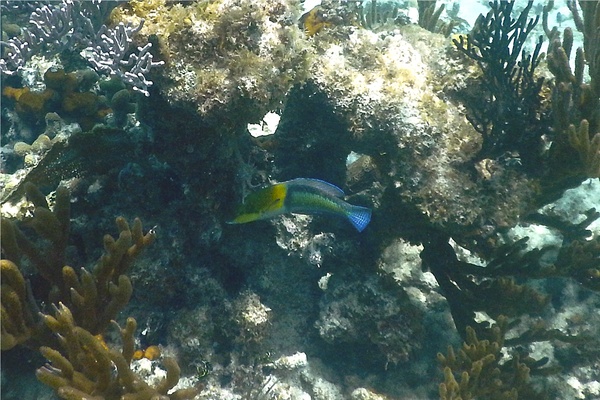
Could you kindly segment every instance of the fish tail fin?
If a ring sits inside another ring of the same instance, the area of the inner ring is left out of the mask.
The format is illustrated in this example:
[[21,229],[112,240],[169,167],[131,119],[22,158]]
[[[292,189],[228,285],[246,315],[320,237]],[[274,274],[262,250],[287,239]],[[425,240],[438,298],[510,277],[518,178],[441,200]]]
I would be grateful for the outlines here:
[[368,208],[359,206],[353,206],[347,211],[347,216],[350,221],[355,228],[360,232],[362,232],[370,222],[372,210]]

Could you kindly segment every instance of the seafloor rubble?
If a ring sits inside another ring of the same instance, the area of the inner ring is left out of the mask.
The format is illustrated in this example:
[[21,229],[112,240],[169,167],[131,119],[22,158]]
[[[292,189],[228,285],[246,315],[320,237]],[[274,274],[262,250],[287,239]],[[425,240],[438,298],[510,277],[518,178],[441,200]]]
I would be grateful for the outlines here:
[[[53,5],[14,1],[3,4],[2,104],[2,395],[8,398],[52,398],[52,392],[31,380],[36,376],[63,398],[79,398],[318,399],[593,398],[599,395],[600,200],[600,2],[569,3],[567,28],[551,29],[558,6],[492,2],[470,30],[449,5],[417,1],[418,25],[402,5],[329,1],[303,14],[299,1],[227,0],[182,2],[134,0],[116,3],[65,2]],[[325,216],[288,215],[244,225],[228,225],[244,196],[262,186],[299,177],[318,178],[342,187],[352,203],[373,209],[371,224],[360,234],[345,221]],[[278,125],[265,135],[250,134],[249,124],[261,124],[266,113],[279,114]],[[522,53],[538,26],[549,44],[546,59],[535,48]]]

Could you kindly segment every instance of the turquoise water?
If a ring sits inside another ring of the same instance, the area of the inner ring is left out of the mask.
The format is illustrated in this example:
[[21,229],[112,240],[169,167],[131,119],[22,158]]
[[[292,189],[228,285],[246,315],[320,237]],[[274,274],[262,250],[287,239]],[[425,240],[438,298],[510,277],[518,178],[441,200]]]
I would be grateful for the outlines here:
[[[226,0],[189,2],[2,2],[2,218],[13,222],[22,234],[14,251],[5,230],[1,257],[13,260],[27,283],[21,305],[34,314],[56,315],[51,305],[56,298],[73,310],[80,310],[72,294],[91,291],[63,278],[62,265],[72,266],[79,281],[82,267],[92,272],[107,249],[106,233],[116,239],[123,228],[114,218],[122,215],[130,225],[137,216],[157,239],[110,279],[116,284],[121,273],[129,278],[134,292],[120,311],[106,311],[113,295],[97,274],[93,285],[104,297],[75,316],[75,324],[102,336],[102,342],[122,355],[123,341],[113,323],[94,332],[92,309],[124,326],[128,316],[138,321],[132,337],[141,357],[128,363],[130,370],[155,390],[166,373],[165,359],[173,356],[182,371],[176,389],[196,387],[198,399],[426,399],[468,397],[484,399],[517,393],[519,398],[598,399],[600,253],[598,155],[600,70],[576,60],[576,51],[598,33],[590,28],[579,33],[573,11],[560,1],[546,11],[543,4],[470,2],[324,2],[319,5],[289,1]],[[372,209],[371,223],[360,233],[340,217],[290,213],[241,225],[227,225],[248,195],[270,185],[298,178],[321,179],[343,189],[347,203]],[[10,399],[59,398],[34,376],[47,363],[37,349],[51,345],[92,381],[97,379],[40,320],[25,320],[28,333],[17,333],[11,324],[21,315],[5,293],[3,300],[2,398]],[[59,240],[47,232],[53,224],[34,225],[55,210],[57,186],[68,187],[70,209]],[[133,388],[124,387],[112,360],[107,363],[112,390],[96,387],[96,395],[118,399]],[[94,357],[109,354],[72,339],[79,353]],[[591,22],[596,2],[580,4],[576,15]],[[565,50],[565,27],[574,30],[571,52]],[[31,183],[47,197],[47,207],[32,195]],[[16,286],[3,270],[3,294]],[[54,267],[51,278],[42,273],[44,259]],[[159,346],[161,355],[151,360],[149,346]],[[65,371],[50,369],[55,376],[66,377]],[[8,335],[23,339],[11,346]],[[472,378],[458,387],[465,372]],[[42,256],[32,258],[29,244]],[[483,17],[495,9],[495,20]]]

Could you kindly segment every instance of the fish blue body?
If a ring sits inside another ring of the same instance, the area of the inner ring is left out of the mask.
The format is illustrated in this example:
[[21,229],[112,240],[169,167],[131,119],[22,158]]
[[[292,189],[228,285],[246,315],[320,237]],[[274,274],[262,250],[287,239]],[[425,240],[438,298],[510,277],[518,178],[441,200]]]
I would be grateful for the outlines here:
[[251,222],[257,220],[268,219],[281,214],[292,213],[312,215],[317,214],[328,214],[347,218],[359,232],[363,231],[370,221],[372,211],[368,208],[352,205],[343,200],[344,192],[336,186],[321,180],[305,178],[298,178],[293,180],[276,184],[259,190],[248,195],[243,203],[239,208],[235,218],[230,223],[234,224]]

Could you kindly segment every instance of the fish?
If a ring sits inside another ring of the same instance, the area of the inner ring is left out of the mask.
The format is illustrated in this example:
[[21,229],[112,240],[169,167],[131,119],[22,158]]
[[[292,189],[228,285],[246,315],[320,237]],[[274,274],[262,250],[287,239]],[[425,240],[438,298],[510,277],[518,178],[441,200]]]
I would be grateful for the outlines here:
[[327,20],[327,17],[321,6],[317,5],[312,9],[301,16],[299,20],[299,27],[304,30],[309,37],[314,35],[319,32],[324,28],[332,27],[333,23]]
[[304,178],[298,178],[275,184],[258,190],[249,194],[238,208],[235,218],[229,224],[241,224],[261,220],[269,219],[282,214],[291,213],[310,215],[319,214],[327,214],[347,218],[358,231],[362,232],[370,222],[371,216],[371,209],[350,204],[343,200],[345,195],[342,189],[332,184],[318,179]]

